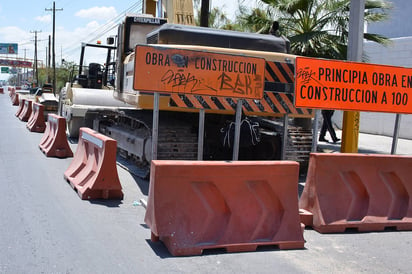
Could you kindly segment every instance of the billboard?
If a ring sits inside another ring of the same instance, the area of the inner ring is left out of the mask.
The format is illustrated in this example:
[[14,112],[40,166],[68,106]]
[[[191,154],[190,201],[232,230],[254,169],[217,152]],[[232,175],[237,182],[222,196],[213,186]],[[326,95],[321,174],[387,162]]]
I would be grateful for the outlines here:
[[28,61],[18,60],[4,59],[0,59],[0,66],[18,67],[27,68],[31,68],[32,66],[32,62]]
[[18,44],[16,43],[0,43],[0,54],[18,54]]

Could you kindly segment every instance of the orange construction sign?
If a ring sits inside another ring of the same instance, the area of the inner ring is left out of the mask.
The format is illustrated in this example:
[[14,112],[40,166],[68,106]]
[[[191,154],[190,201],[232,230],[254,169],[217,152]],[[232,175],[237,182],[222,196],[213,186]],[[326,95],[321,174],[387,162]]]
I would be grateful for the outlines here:
[[295,73],[295,103],[296,107],[366,111],[398,113],[412,114],[412,69],[399,67],[361,63],[342,61],[337,61],[300,57],[296,58]]
[[135,90],[171,93],[183,93],[187,94],[217,96],[255,99],[259,100],[263,98],[265,66],[265,62],[264,58],[249,57],[191,50],[162,47],[136,45],[135,67],[133,87]]

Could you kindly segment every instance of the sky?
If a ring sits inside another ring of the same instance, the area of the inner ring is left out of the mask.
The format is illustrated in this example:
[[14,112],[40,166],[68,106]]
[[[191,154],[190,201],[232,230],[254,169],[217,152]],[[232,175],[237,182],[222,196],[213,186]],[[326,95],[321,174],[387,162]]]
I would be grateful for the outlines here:
[[[80,46],[82,42],[95,43],[100,39],[104,44],[107,37],[117,33],[117,27],[126,13],[135,13],[141,11],[141,2],[132,1],[94,0],[59,0],[55,1],[56,15],[55,19],[56,37],[55,47],[56,57],[56,64],[60,63],[62,59],[78,63],[80,52]],[[53,9],[53,1],[42,0],[30,1],[32,0],[0,1],[0,43],[18,43],[18,55],[8,55],[8,57],[16,57],[21,58],[34,59],[34,47],[35,31],[37,31],[38,48],[37,55],[39,60],[47,61],[46,59],[49,35],[52,35],[52,11],[46,11]],[[233,13],[237,6],[238,0],[217,0],[211,1],[213,6],[219,6],[228,16],[233,17]],[[7,74],[0,73],[0,80],[8,77]],[[0,54],[0,58],[5,56]]]

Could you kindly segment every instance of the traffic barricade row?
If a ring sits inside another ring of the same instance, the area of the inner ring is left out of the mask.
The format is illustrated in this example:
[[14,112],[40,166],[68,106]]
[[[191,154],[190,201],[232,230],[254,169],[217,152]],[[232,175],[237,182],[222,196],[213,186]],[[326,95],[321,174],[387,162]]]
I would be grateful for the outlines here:
[[[412,182],[408,173],[412,168],[412,157],[405,156],[328,153],[311,153],[306,183],[301,198],[297,198],[298,172],[298,163],[285,161],[263,162],[236,161],[232,162],[186,161],[152,160],[147,212],[144,219],[150,228],[153,241],[162,240],[172,255],[197,255],[210,248],[225,248],[228,252],[251,251],[262,245],[276,245],[281,249],[304,248],[302,224],[312,227],[320,233],[339,233],[349,229],[361,231],[381,231],[387,228],[394,228],[398,230],[412,230]],[[82,128],[76,152],[72,161],[63,176],[77,192],[81,199],[123,199],[123,193],[117,172],[116,159],[117,141],[87,128]],[[47,125],[39,146],[46,156],[64,158],[73,156],[65,133],[66,123],[64,118],[50,113]],[[33,103],[32,112],[27,125],[29,129],[43,114],[40,104]],[[22,98],[16,116],[21,117],[28,110],[30,102]]]
[[[81,199],[123,199],[123,194],[117,172],[116,158],[117,148],[117,143],[115,140],[100,134],[87,128],[82,128],[82,136],[79,140],[76,153],[73,161],[64,175],[65,177],[77,191]],[[19,107],[15,115],[22,121],[27,121],[26,127],[31,131],[38,132],[44,132],[39,144],[39,149],[48,157],[53,157],[62,158],[73,157],[73,153],[70,147],[66,134],[66,122],[65,118],[55,114],[48,114],[47,124],[45,121],[44,112],[44,106],[26,99],[22,99],[19,103]],[[77,169],[71,173],[73,168]],[[81,161],[85,158],[85,162]]]

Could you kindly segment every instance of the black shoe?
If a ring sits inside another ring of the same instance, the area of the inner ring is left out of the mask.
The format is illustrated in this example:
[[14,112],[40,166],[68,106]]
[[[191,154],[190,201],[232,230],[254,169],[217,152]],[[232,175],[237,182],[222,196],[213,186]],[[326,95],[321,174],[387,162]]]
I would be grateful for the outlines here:
[[319,138],[319,142],[328,142],[330,141],[324,138]]
[[336,138],[334,141],[333,139],[333,143],[339,143],[341,140],[342,139]]

